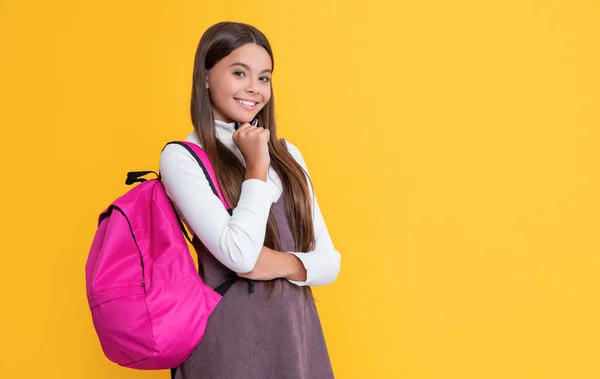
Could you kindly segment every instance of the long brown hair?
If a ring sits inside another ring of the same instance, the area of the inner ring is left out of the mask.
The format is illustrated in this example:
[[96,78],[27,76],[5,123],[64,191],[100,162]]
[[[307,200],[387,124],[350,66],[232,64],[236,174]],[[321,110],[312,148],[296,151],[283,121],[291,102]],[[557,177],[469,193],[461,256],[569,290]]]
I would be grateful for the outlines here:
[[[194,127],[206,152],[214,167],[219,185],[230,206],[235,208],[239,200],[241,187],[245,174],[245,168],[236,156],[216,138],[215,123],[208,91],[205,86],[205,70],[209,70],[218,62],[236,49],[248,43],[254,43],[264,48],[268,52],[274,69],[274,62],[272,50],[266,36],[253,26],[234,22],[221,22],[210,27],[202,36],[195,55],[191,104],[191,116]],[[274,96],[272,91],[271,99],[258,114],[259,125],[270,130],[269,150],[271,165],[282,181],[286,212],[295,243],[295,252],[307,252],[313,250],[315,245],[311,203],[306,172],[288,152],[284,143],[277,138],[274,108]],[[277,251],[281,251],[281,243],[275,218],[271,210],[268,220],[264,245]],[[272,281],[268,285],[272,291],[274,287]],[[309,287],[305,287],[305,291],[312,294]]]

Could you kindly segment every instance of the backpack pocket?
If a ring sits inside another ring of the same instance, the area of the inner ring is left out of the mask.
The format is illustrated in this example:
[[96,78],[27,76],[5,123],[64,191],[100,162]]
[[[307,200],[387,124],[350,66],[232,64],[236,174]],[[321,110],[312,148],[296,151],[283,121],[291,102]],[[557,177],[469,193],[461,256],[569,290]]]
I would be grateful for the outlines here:
[[105,290],[92,295],[88,299],[95,328],[105,355],[112,361],[121,365],[126,366],[151,357],[154,352],[154,345],[151,322],[146,301],[146,295],[142,286],[133,286],[129,285]]

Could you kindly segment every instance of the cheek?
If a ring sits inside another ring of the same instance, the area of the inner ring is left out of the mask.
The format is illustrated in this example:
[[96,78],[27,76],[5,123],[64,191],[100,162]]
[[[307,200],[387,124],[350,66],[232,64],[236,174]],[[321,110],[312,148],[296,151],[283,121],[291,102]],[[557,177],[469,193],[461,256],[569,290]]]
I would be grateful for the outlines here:
[[236,84],[235,80],[231,80],[230,78],[219,78],[219,80],[215,80],[210,87],[215,97],[221,99],[225,99],[233,97],[237,91]]
[[233,97],[240,92],[242,86],[240,80],[236,80],[236,78],[229,78],[225,80],[224,81],[223,86],[225,90],[223,91],[227,93],[227,96],[232,97]]
[[271,93],[272,95],[271,89],[269,86],[267,89],[266,87],[262,93],[262,94],[265,100],[265,104],[266,103],[271,99]]

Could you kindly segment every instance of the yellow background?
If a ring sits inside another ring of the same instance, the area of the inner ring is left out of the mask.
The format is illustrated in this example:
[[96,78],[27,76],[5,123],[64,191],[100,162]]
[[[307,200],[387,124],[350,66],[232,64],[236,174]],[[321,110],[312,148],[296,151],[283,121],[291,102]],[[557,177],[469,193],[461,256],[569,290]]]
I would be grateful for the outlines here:
[[280,135],[300,147],[308,164],[330,233],[343,258],[341,275],[333,285],[315,289],[336,378],[476,379],[487,378],[599,378],[600,203],[599,154],[600,94],[600,4],[596,1],[571,0],[447,1],[211,1],[0,1],[0,104],[2,197],[0,281],[0,378],[168,378],[168,372],[145,372],[121,368],[104,358],[94,332],[85,294],[84,266],[99,212],[126,189],[124,177],[128,170],[157,169],[159,152],[165,141],[184,138],[191,129],[188,110],[194,52],[201,34],[209,25],[222,20],[248,21],[263,30],[271,40],[276,58],[274,81]]

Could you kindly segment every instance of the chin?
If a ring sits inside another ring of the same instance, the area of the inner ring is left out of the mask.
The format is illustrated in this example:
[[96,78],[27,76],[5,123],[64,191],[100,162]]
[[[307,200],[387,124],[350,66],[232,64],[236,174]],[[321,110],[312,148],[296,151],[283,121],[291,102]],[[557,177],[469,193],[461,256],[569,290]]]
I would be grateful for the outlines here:
[[240,114],[233,118],[240,123],[250,123],[256,116],[257,115],[247,114]]

